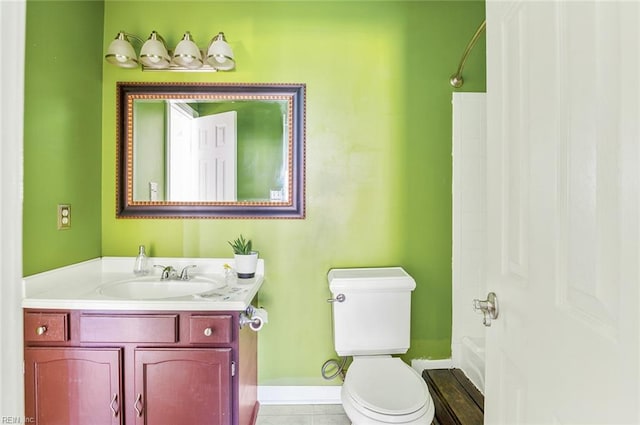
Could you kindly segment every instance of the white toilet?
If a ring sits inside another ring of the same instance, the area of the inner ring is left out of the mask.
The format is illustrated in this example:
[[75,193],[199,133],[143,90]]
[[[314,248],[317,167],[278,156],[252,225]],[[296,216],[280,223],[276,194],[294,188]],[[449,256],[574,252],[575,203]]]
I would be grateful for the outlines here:
[[343,408],[353,425],[403,424],[430,425],[434,416],[434,406],[426,384],[418,373],[400,359],[390,355],[406,353],[410,344],[411,293],[416,285],[414,279],[399,267],[385,268],[334,269],[328,273],[329,286],[332,294],[334,343],[336,352],[341,356],[353,356],[353,361],[347,371],[341,394]]

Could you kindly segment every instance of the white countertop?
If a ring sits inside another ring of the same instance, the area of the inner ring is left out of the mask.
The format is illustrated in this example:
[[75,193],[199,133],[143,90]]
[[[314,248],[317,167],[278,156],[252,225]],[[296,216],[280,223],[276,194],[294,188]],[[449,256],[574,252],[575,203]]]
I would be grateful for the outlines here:
[[[102,257],[23,278],[23,308],[102,310],[155,310],[208,311],[243,311],[248,307],[262,285],[264,278],[264,261],[259,258],[256,277],[248,279],[227,279],[225,286],[202,295],[192,295],[181,297],[148,300],[140,299],[125,299],[106,296],[100,292],[101,287],[121,281],[134,278],[133,269],[135,257]],[[234,267],[234,259],[192,258],[167,258],[149,257],[149,263],[152,274],[160,275],[160,269],[152,267],[156,264],[175,267],[179,271],[187,265],[197,265],[189,272],[193,276],[213,276],[224,280],[224,263]],[[175,285],[180,285],[181,281],[175,281]]]

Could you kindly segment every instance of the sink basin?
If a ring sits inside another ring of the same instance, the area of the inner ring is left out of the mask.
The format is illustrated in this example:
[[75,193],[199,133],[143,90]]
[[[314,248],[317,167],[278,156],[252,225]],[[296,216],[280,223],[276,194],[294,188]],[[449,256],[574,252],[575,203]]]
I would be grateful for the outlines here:
[[99,289],[100,293],[106,296],[125,299],[134,299],[143,300],[173,298],[202,294],[226,286],[225,282],[214,279],[199,276],[193,277],[188,281],[172,280],[161,280],[156,276],[150,276],[146,277],[136,278],[105,285]]

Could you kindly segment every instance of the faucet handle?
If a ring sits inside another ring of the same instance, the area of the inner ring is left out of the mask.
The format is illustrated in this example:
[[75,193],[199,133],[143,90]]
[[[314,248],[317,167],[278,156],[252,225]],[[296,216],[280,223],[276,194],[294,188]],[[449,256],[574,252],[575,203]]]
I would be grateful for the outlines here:
[[188,269],[198,267],[195,265],[188,265],[183,268],[180,274],[179,280],[189,280],[190,278],[188,271]]
[[178,274],[173,266],[155,265],[153,266],[162,269],[161,276],[161,280],[165,280],[174,278]]

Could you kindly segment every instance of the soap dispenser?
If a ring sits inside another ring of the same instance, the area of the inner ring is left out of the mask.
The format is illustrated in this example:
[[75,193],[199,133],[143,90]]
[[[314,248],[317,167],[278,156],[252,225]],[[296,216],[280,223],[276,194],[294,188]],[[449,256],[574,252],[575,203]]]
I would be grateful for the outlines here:
[[139,248],[139,252],[135,260],[134,269],[134,274],[139,276],[143,276],[148,274],[149,270],[148,265],[148,258],[145,252],[145,246],[140,244]]

